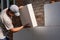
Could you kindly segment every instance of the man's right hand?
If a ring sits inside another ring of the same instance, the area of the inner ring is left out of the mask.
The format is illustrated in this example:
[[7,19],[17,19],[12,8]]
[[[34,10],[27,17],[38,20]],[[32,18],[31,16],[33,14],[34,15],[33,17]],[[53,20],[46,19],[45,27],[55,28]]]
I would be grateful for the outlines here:
[[32,27],[28,24],[30,23],[28,23],[24,25],[24,28],[30,28]]

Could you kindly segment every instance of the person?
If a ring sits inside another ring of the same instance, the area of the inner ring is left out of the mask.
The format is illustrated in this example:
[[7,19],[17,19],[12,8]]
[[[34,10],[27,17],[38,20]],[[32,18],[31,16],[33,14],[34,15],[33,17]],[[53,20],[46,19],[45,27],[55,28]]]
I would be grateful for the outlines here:
[[[7,40],[7,36],[8,32],[9,31],[13,32],[17,32],[21,30],[26,27],[27,23],[26,25],[14,28],[13,24],[12,23],[12,17],[15,16],[20,16],[19,7],[16,5],[11,5],[10,7],[3,10],[0,15],[0,18],[5,28],[4,30],[3,27],[0,26],[0,40]],[[7,31],[5,30],[9,30]]]

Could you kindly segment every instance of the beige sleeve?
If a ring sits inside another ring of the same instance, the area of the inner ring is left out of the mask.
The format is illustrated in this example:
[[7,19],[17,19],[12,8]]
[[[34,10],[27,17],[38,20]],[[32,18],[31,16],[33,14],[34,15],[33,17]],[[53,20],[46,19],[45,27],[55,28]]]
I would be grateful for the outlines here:
[[6,19],[3,19],[3,23],[5,26],[7,30],[9,30],[13,28],[13,25],[11,21]]

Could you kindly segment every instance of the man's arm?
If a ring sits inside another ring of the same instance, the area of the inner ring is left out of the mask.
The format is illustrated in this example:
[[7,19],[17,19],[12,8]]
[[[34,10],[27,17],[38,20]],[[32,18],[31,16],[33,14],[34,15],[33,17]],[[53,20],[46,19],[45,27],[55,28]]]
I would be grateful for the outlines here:
[[17,32],[23,29],[25,27],[23,26],[20,27],[12,28],[9,30],[12,32]]
[[15,32],[17,32],[23,29],[24,28],[28,28],[32,27],[28,24],[30,23],[28,23],[23,26],[18,27],[10,29],[10,31]]
[[23,29],[24,28],[30,28],[32,27],[28,24],[30,23],[28,23],[23,26],[18,27],[10,29],[10,31],[15,32],[17,32]]
[[23,29],[25,27],[23,26],[17,27],[15,28],[10,20],[8,20],[4,18],[3,21],[4,26],[5,24],[6,29],[12,32],[16,32]]

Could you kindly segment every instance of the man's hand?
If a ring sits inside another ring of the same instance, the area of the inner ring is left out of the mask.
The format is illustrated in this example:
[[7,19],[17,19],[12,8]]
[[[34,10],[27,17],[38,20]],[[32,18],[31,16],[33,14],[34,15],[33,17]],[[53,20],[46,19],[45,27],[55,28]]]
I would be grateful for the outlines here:
[[20,6],[19,9],[23,9],[24,7],[25,6]]
[[28,24],[30,23],[28,23],[24,25],[24,28],[30,28],[32,27]]

